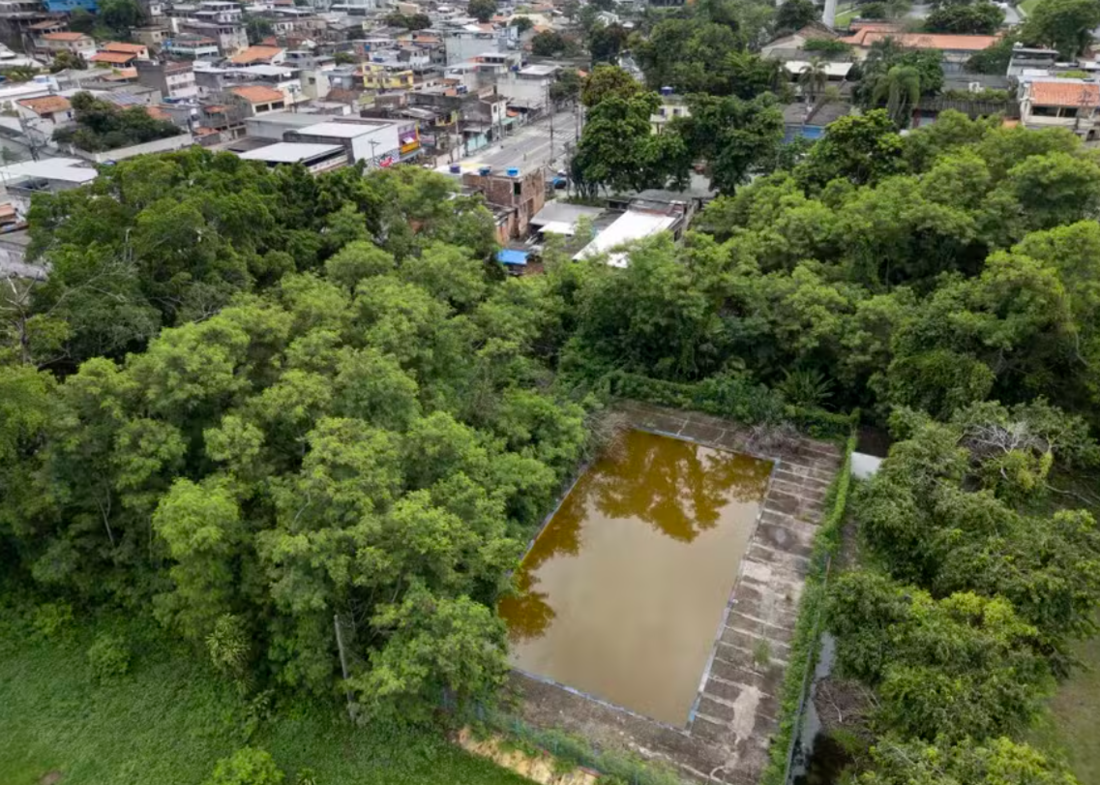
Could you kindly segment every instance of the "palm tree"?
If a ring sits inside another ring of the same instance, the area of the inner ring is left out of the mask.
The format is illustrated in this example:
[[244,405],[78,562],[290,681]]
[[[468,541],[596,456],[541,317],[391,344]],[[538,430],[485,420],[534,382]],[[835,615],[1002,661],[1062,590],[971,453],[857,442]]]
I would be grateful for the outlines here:
[[826,62],[818,57],[814,57],[802,69],[799,75],[798,80],[808,99],[806,104],[811,105],[815,102],[817,94],[825,88],[828,79]]
[[893,121],[900,127],[907,125],[910,117],[919,100],[921,93],[920,75],[918,70],[912,66],[896,65],[891,68],[875,82],[871,98],[873,104],[878,104],[885,99],[887,112]]

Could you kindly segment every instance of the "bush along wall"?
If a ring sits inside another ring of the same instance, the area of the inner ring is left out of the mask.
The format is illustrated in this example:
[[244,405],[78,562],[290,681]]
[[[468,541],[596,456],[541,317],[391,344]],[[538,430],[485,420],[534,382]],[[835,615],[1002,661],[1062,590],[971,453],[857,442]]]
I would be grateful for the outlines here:
[[779,393],[739,375],[714,376],[696,383],[679,383],[656,379],[621,371],[613,371],[606,376],[606,390],[612,397],[632,399],[675,408],[694,410],[748,424],[775,424],[785,421],[793,422],[800,430],[815,438],[830,440],[843,439],[851,433],[859,417],[858,409],[849,414],[833,413],[817,407],[801,407],[786,403]]

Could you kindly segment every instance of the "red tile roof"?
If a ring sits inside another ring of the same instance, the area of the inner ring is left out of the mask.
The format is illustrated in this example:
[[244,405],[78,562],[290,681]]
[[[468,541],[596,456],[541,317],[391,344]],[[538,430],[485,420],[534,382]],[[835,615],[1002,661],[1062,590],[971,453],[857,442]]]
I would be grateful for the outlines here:
[[230,62],[240,65],[261,62],[268,62],[273,58],[283,52],[282,48],[275,46],[265,46],[255,45],[247,48],[238,54],[231,57]]
[[264,86],[244,86],[230,88],[230,92],[242,98],[252,104],[260,104],[271,103],[277,101],[285,101],[285,97],[283,93],[275,89]]
[[101,63],[106,63],[120,65],[126,65],[136,59],[137,55],[132,53],[112,52],[101,51],[89,58],[90,62]]
[[1079,106],[1095,107],[1100,105],[1100,85],[1093,83],[1033,82],[1030,86],[1029,94],[1033,104],[1064,107]]
[[20,105],[39,115],[50,114],[61,111],[65,111],[71,108],[69,100],[62,96],[52,95],[35,98],[22,99],[18,101]]
[[877,41],[891,39],[900,46],[917,49],[934,49],[960,51],[981,51],[995,44],[1000,40],[999,36],[935,34],[917,33],[900,33],[871,29],[861,29],[854,35],[839,39],[842,42],[862,47],[869,47]]
[[104,51],[130,53],[130,54],[139,55],[147,53],[148,49],[145,45],[134,44],[122,42],[109,42],[103,46]]
[[91,40],[88,36],[82,33],[72,32],[56,32],[54,33],[48,33],[42,36],[44,40],[57,41],[79,41],[85,39]]

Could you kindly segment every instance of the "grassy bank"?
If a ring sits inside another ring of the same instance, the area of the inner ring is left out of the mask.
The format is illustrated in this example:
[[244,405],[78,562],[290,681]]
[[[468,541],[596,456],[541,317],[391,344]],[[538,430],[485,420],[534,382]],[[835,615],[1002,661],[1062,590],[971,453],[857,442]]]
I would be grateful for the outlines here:
[[45,640],[0,611],[0,740],[0,784],[33,785],[49,772],[61,772],[63,785],[100,785],[125,782],[129,785],[197,785],[208,777],[216,761],[247,743],[267,749],[287,775],[287,785],[294,785],[297,773],[308,768],[319,785],[429,785],[445,782],[461,785],[520,785],[525,781],[483,760],[469,756],[437,735],[382,727],[356,727],[344,721],[330,704],[297,703],[277,706],[270,712],[249,710],[231,686],[216,678],[202,661],[184,649],[167,646],[153,625],[116,621],[109,625],[129,638],[135,652],[129,674],[97,684],[85,657],[97,626],[88,621],[68,631],[58,640]]
[[1050,711],[1033,733],[1033,743],[1045,750],[1064,756],[1082,785],[1100,785],[1100,744],[1097,740],[1096,720],[1100,715],[1100,636],[1078,647],[1077,654],[1088,668],[1076,672],[1072,678],[1062,685],[1050,703]]

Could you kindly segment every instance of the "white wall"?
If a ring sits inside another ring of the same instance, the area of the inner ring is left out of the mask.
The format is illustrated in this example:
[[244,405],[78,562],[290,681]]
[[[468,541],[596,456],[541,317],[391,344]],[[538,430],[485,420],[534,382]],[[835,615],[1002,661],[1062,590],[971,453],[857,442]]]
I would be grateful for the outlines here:
[[102,153],[92,153],[74,148],[70,151],[78,157],[98,163],[120,160],[144,154],[173,151],[194,145],[194,140],[190,133],[185,133],[179,135],[143,144],[120,148]]

